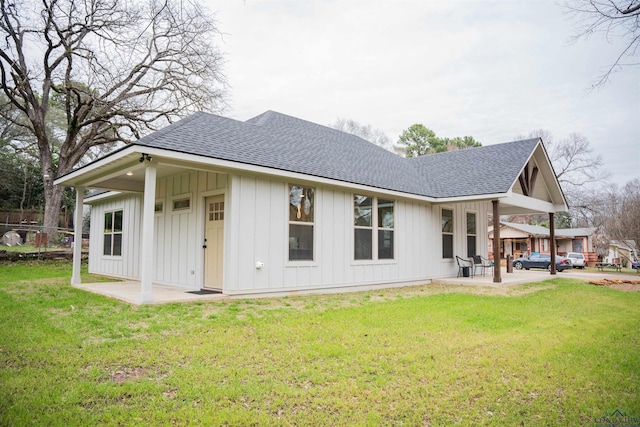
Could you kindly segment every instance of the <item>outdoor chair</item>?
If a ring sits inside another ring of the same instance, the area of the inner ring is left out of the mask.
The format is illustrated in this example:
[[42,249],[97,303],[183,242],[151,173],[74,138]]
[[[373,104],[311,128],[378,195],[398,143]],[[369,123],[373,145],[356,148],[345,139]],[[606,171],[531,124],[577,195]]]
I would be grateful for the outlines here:
[[480,255],[474,255],[472,257],[474,272],[474,276],[475,274],[475,269],[480,268],[481,270],[481,274],[484,276],[487,268],[491,268],[495,264],[489,260],[485,258]]
[[[458,256],[456,256],[456,260],[459,268],[457,277],[469,277],[474,275],[474,270],[473,261],[470,259],[465,259]],[[469,274],[465,274],[465,268],[467,269],[468,273]]]

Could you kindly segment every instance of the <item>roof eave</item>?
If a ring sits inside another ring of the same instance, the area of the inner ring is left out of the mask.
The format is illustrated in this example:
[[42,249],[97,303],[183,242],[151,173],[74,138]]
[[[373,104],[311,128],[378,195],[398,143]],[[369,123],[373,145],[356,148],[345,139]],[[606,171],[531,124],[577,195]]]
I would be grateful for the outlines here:
[[144,147],[133,144],[124,147],[97,160],[74,170],[54,180],[54,185],[75,186],[82,186],[87,180],[87,176],[92,176],[96,171],[109,165],[119,160],[124,159],[132,154],[140,154],[147,151]]
[[[247,173],[270,176],[286,179],[320,184],[367,193],[373,193],[401,198],[425,201],[432,203],[437,200],[432,197],[383,188],[376,187],[296,172],[222,159],[139,145],[134,144],[80,168],[55,180],[54,185],[77,186],[83,186],[95,188],[101,188],[99,184],[102,174],[96,173],[101,169],[107,169],[109,165],[121,161],[125,161],[121,167],[110,168],[106,171],[111,174],[116,174],[131,169],[131,160],[138,168],[136,157],[143,153],[150,155],[158,165],[174,165],[178,164],[186,168],[203,169],[203,167],[231,173]],[[128,157],[130,161],[126,161]]]

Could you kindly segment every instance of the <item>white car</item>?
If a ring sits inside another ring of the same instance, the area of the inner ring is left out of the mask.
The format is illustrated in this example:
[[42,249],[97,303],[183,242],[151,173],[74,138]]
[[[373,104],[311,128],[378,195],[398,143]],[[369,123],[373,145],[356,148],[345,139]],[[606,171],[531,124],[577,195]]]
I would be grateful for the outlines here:
[[585,267],[585,258],[583,254],[574,252],[569,252],[565,257],[569,258],[572,264],[573,268],[577,268],[584,269]]

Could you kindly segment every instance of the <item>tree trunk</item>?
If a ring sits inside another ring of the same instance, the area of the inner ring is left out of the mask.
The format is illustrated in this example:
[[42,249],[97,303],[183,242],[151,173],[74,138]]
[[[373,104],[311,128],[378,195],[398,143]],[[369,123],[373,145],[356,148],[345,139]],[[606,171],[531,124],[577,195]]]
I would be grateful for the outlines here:
[[45,207],[43,225],[48,236],[48,241],[51,242],[56,236],[59,223],[59,217],[63,192],[65,187],[57,186],[53,186],[53,179],[45,179],[44,182]]

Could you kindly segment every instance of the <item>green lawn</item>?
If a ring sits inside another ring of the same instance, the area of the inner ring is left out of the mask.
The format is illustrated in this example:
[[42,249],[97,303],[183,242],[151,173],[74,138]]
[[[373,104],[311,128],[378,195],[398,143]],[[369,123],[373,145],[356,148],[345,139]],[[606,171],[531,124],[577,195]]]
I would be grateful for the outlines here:
[[593,425],[596,419],[617,408],[640,418],[640,293],[626,292],[588,285],[576,280],[558,278],[546,282],[503,289],[450,286],[429,286],[335,295],[219,301],[151,306],[132,306],[69,287],[70,264],[0,265],[0,424],[5,425],[290,425]]

